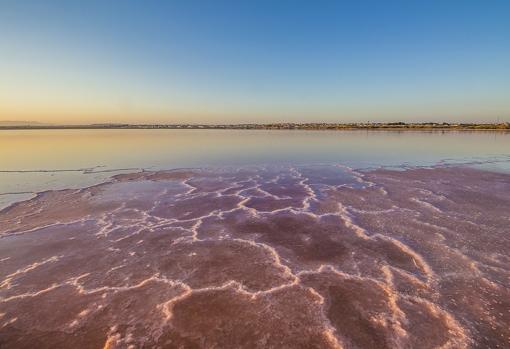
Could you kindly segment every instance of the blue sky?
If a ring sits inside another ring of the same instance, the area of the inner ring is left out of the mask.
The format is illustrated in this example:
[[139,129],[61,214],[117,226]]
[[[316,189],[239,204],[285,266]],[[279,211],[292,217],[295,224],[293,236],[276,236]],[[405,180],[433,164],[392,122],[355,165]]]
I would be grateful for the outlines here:
[[0,1],[0,120],[24,120],[73,123],[92,122],[261,122],[284,121],[296,122],[405,121],[493,121],[510,117],[510,1],[505,1],[252,1],[27,1]]

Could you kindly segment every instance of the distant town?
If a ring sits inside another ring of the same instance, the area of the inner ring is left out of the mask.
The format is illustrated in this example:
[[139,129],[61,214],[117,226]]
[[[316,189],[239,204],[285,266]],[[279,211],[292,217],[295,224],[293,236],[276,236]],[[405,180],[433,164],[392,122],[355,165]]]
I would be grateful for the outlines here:
[[225,129],[248,130],[355,130],[359,129],[366,130],[510,130],[510,123],[506,122],[498,123],[439,123],[435,122],[419,123],[392,122],[386,123],[375,122],[377,123],[368,122],[366,123],[278,123],[256,124],[125,124],[111,123],[97,124],[75,125],[32,124],[23,124],[17,125],[13,124],[5,125],[0,125],[0,130],[50,129]]

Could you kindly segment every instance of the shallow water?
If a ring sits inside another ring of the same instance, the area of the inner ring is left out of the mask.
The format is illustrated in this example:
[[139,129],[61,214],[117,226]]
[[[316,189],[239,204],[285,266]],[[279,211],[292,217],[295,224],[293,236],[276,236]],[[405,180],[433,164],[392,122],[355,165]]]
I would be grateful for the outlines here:
[[172,348],[220,347],[225,348],[504,348],[510,346],[510,194],[510,134],[495,132],[383,132],[140,130],[56,131],[9,131],[0,133],[0,204],[6,205],[28,198],[0,211],[0,347],[95,348],[155,347]]
[[453,166],[391,170],[356,171],[342,165],[267,165],[120,174],[107,183],[79,190],[50,191],[0,212],[0,344],[10,348],[116,348],[139,347],[183,348],[508,348],[510,344],[510,174]]
[[143,169],[168,169],[184,167],[205,167],[231,165],[339,163],[356,168],[391,166],[433,165],[439,162],[460,163],[474,162],[473,166],[503,170],[510,170],[510,132],[436,132],[355,131],[294,131],[202,130],[25,130],[25,131],[0,131],[0,209],[10,203],[31,197],[36,193],[44,190],[82,187],[102,182],[113,174]]

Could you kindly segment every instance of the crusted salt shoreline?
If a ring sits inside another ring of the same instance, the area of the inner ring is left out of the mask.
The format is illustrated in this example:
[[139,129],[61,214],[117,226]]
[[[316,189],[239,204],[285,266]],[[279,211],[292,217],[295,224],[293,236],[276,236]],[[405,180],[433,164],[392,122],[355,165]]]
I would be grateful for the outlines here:
[[132,347],[149,346],[174,347],[312,347],[363,348],[506,347],[510,341],[510,261],[507,254],[510,249],[510,175],[459,167],[443,167],[394,171],[381,169],[363,173],[338,165],[292,167],[284,166],[142,172],[114,176],[111,181],[79,190],[49,191],[0,211],[0,345],[8,347]]

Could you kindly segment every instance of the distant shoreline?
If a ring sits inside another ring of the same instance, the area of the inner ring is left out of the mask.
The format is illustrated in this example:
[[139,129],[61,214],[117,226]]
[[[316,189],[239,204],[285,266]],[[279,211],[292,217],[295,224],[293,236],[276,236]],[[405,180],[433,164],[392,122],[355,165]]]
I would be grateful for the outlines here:
[[296,123],[249,124],[220,124],[216,125],[196,124],[100,124],[78,125],[18,125],[0,126],[0,130],[98,130],[103,129],[107,130],[114,129],[206,129],[233,130],[362,130],[417,131],[423,130],[452,131],[510,131],[510,123],[491,124],[465,123],[454,124],[442,123],[399,123],[367,123],[347,124],[325,123],[308,123],[304,124]]

